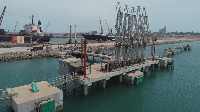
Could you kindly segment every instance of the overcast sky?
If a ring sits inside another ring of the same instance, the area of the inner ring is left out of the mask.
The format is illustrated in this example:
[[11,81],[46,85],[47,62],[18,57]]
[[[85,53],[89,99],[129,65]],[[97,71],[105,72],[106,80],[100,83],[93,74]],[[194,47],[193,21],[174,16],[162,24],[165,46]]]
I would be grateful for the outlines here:
[[6,11],[1,28],[7,30],[14,31],[15,25],[18,20],[19,22],[16,31],[22,30],[24,25],[31,22],[30,16],[33,14],[35,16],[34,21],[36,24],[39,19],[42,23],[42,28],[43,30],[50,21],[49,27],[47,32],[58,33],[69,33],[69,26],[72,25],[72,32],[74,32],[74,25],[76,24],[77,28],[77,32],[96,31],[94,30],[100,31],[99,18],[101,16],[104,32],[107,33],[108,31],[105,21],[106,19],[110,29],[111,27],[115,33],[114,28],[116,20],[116,6],[118,1],[120,2],[123,9],[127,3],[129,7],[135,7],[137,6],[146,7],[149,17],[150,28],[153,32],[157,31],[167,25],[167,32],[171,32],[175,31],[182,32],[192,31],[196,32],[200,32],[200,27],[199,23],[200,15],[200,0],[4,0],[0,0],[0,13],[6,5],[7,7]]

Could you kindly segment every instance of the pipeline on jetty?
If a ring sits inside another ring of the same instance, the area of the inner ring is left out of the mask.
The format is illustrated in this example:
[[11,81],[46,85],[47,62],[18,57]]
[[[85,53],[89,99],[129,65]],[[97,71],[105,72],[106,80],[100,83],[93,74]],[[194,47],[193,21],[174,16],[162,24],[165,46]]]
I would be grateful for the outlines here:
[[175,51],[177,50],[178,53],[178,50],[181,50],[181,52],[184,50],[191,50],[192,48],[192,46],[191,46],[187,44],[187,45],[180,46],[172,48],[171,47],[167,48],[165,48],[163,53],[162,56],[163,57],[169,57],[170,54],[174,55]]

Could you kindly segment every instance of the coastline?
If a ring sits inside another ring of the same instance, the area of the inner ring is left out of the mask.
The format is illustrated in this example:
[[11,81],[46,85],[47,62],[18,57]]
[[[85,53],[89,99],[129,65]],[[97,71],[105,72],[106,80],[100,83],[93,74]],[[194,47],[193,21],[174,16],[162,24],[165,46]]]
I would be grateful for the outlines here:
[[[155,45],[158,45],[169,44],[182,43],[187,42],[200,41],[200,38],[173,38],[169,39],[159,39],[157,40]],[[147,43],[147,47],[148,46],[152,45],[152,42],[148,42],[150,43]]]

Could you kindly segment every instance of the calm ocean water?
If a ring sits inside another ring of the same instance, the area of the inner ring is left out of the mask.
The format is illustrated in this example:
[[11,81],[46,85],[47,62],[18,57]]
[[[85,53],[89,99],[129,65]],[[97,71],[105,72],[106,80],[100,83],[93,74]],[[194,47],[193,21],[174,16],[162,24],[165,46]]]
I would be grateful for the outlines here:
[[[160,45],[156,46],[156,55],[161,55],[164,49],[168,47],[173,47],[187,44],[192,45],[192,51],[185,51],[176,53],[172,58],[175,59],[175,69],[157,69],[154,71],[149,71],[149,73],[145,75],[143,82],[138,85],[130,85],[123,83],[118,83],[118,80],[114,78],[109,81],[108,82],[106,89],[96,89],[92,90],[88,96],[84,97],[83,95],[73,96],[68,96],[64,94],[64,109],[60,112],[120,112],[124,111],[129,112],[137,111],[144,112],[169,112],[174,111],[185,112],[192,111],[190,112],[199,111],[200,99],[200,68],[199,70],[200,60],[199,58],[200,54],[200,42],[190,42],[186,43],[180,43],[176,44]],[[33,59],[20,60],[5,62],[0,62],[0,88],[2,89],[30,84],[33,80],[33,76],[39,81],[44,80],[44,75],[46,81],[50,78],[58,76],[57,72],[58,68],[58,62],[56,58],[39,58]],[[146,52],[146,57],[150,57],[150,47],[147,47]],[[1,107],[4,100],[0,100],[0,112],[6,109]]]

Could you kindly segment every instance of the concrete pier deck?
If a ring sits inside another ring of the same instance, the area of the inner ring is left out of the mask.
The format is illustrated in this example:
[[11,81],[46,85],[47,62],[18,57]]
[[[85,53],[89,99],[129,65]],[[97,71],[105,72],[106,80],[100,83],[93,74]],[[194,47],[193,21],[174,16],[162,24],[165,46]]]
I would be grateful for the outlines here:
[[128,66],[125,68],[119,68],[119,70],[113,70],[112,72],[108,72],[101,70],[101,65],[100,63],[96,63],[92,65],[91,66],[91,74],[88,73],[90,73],[88,69],[87,72],[87,78],[84,78],[84,76],[80,76],[80,82],[84,84],[85,85],[89,86],[92,85],[93,82],[99,81],[104,79],[108,80],[112,77],[119,75],[124,75],[128,72],[135,70],[141,70],[139,69],[144,68],[148,66],[149,68],[151,65],[158,64],[159,62],[159,60],[151,61],[153,60],[146,60],[146,62],[145,63],[137,64],[136,64],[132,66]]
[[[31,84],[27,85],[14,88],[12,88],[12,92],[14,92],[18,93],[18,96],[17,97],[13,97],[13,101],[17,102],[15,103],[17,104],[21,104],[26,102],[29,101],[43,97],[53,94],[58,93],[56,92],[61,92],[63,91],[55,87],[51,87],[51,89],[48,85],[50,84],[48,82],[44,81],[40,82],[37,83],[39,88],[40,88],[40,91],[35,93],[32,92],[32,89]],[[7,89],[8,94],[11,94],[11,89]]]
[[5,90],[10,94],[14,92],[19,94],[18,95],[16,98],[15,96],[10,99],[8,99],[8,101],[10,105],[14,110],[16,112],[23,112],[27,111],[28,112],[36,110],[36,106],[37,106],[36,102],[44,101],[45,100],[49,100],[49,98],[54,99],[56,103],[55,104],[56,107],[60,105],[63,105],[63,91],[55,87],[48,87],[49,83],[45,81],[42,81],[37,83],[40,90],[37,92],[33,93],[32,90],[31,84],[18,87],[12,88],[12,90],[10,89]]
[[141,76],[143,76],[143,72],[137,71],[129,73],[128,74],[123,76],[124,81],[129,84],[131,84],[135,83],[135,81],[136,77]]

